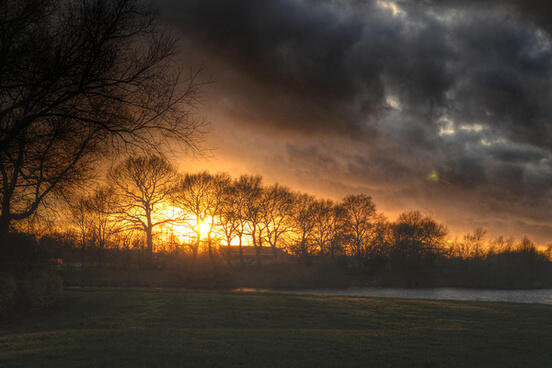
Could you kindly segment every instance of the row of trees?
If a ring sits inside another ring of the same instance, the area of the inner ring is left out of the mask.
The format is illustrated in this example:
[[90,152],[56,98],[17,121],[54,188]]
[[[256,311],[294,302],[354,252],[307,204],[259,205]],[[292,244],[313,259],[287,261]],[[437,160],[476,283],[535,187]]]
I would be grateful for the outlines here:
[[[261,249],[269,246],[275,259],[282,249],[305,260],[314,255],[334,257],[338,255],[353,255],[360,264],[368,259],[385,256],[392,252],[406,257],[421,256],[442,248],[447,228],[416,211],[402,214],[395,223],[388,222],[376,209],[371,197],[365,194],[349,195],[340,202],[316,198],[308,194],[294,192],[281,184],[263,185],[261,176],[244,175],[234,180],[226,173],[212,174],[207,172],[179,174],[166,159],[154,155],[129,158],[108,171],[106,185],[72,203],[71,219],[78,232],[83,247],[92,239],[101,250],[115,235],[118,240],[122,234],[141,234],[145,241],[145,249],[150,261],[154,250],[154,238],[160,228],[187,229],[188,240],[186,244],[195,260],[202,244],[214,263],[215,253],[221,251],[230,258],[232,245],[238,246],[240,263],[244,262],[243,245],[254,246],[257,264],[262,262]],[[168,241],[158,236],[158,242]]]

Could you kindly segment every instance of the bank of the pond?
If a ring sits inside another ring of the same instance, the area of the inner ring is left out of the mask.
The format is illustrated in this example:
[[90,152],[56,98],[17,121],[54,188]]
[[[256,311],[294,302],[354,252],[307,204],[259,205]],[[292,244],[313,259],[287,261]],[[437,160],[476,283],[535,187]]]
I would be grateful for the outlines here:
[[233,289],[237,292],[248,292],[277,293],[303,295],[321,295],[338,296],[361,297],[376,297],[432,300],[471,301],[501,302],[514,303],[532,303],[552,305],[552,289],[521,289],[516,290],[500,289],[474,289],[452,288],[388,288],[366,287],[354,287],[345,289],[320,289],[284,290],[243,288]]
[[291,295],[167,289],[100,289],[70,289],[77,300],[55,314],[34,324],[15,327],[0,332],[0,367],[175,367],[334,367],[338,366],[415,367],[543,367],[552,365],[552,328],[552,307],[545,305],[473,302],[429,301],[380,298],[359,298],[311,295]]
[[309,266],[293,263],[278,263],[280,264],[253,265],[232,268],[220,266],[215,273],[211,264],[201,264],[194,267],[193,272],[188,268],[175,269],[139,268],[120,269],[116,268],[88,268],[83,271],[77,268],[63,267],[58,270],[67,287],[171,287],[193,289],[206,289],[229,290],[240,288],[278,289],[282,290],[291,289],[299,290],[308,289],[346,289],[354,287],[403,288],[417,289],[424,288],[451,288],[512,290],[521,289],[552,289],[552,278],[542,277],[538,282],[528,281],[520,277],[515,277],[509,281],[502,279],[458,279],[450,277],[442,277],[438,274],[420,278],[412,275],[399,275],[390,273],[383,275],[371,275],[355,269],[346,269],[333,264],[317,264]]

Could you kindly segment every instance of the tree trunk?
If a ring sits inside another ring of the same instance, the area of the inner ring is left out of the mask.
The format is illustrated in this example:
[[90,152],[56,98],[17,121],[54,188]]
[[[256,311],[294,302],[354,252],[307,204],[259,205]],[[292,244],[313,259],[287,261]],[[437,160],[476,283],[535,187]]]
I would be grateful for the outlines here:
[[195,265],[197,259],[200,242],[200,233],[196,231],[196,234],[197,238],[195,243],[196,244],[191,246],[192,250],[192,261],[190,265],[189,271],[190,275],[194,273],[193,272]]
[[0,250],[7,247],[8,246],[7,242],[7,238],[9,233],[10,226],[9,215],[9,211],[6,211],[5,207],[4,205],[2,209],[2,213],[0,216]]
[[153,265],[153,238],[152,229],[153,227],[151,217],[151,212],[147,210],[146,215],[147,225],[145,231],[146,229],[146,262],[148,263],[148,267]]
[[[260,246],[257,244],[257,240],[255,235],[255,231],[253,231],[253,235],[252,237],[253,243],[255,250],[256,256],[256,260],[258,265],[261,265]],[[260,242],[260,239],[259,240]]]
[[152,231],[151,227],[148,227],[146,231],[146,261],[151,265],[153,261],[153,244]]
[[240,234],[239,237],[239,253],[240,265],[243,266],[244,264],[243,254],[242,243],[242,234]]
[[228,265],[231,266],[231,239],[227,239],[227,255],[226,260]]
[[216,275],[217,271],[216,262],[212,248],[212,241],[211,232],[209,232],[208,237],[208,249],[209,257],[211,261],[213,269]]
[[9,232],[9,220],[6,215],[5,217],[4,215],[4,211],[0,217],[0,253],[2,250],[2,248],[8,248],[7,239]]
[[99,268],[103,268],[103,245],[101,242],[98,246],[98,262]]
[[276,246],[278,237],[276,233],[274,236],[274,240],[273,242],[269,242],[272,249],[273,257],[273,258],[275,261],[278,257],[278,252]]
[[84,231],[82,235],[81,252],[81,271],[84,271],[85,265],[85,256],[86,238],[84,233]]

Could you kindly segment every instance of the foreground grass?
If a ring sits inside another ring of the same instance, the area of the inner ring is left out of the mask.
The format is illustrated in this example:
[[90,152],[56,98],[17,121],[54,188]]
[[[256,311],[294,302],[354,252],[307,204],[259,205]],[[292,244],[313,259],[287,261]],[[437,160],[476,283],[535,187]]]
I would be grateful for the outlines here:
[[196,291],[137,289],[82,289],[72,292],[77,299],[61,311],[35,324],[0,330],[0,367],[354,367],[545,367],[552,365],[552,307],[540,305],[401,300],[391,299],[303,296]]

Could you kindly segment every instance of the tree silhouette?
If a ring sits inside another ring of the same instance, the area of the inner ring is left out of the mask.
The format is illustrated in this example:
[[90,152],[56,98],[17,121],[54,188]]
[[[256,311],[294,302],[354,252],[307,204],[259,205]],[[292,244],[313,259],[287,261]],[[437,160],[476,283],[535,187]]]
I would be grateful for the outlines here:
[[245,198],[243,212],[244,224],[246,224],[256,253],[256,258],[257,264],[261,264],[261,250],[264,233],[266,225],[263,221],[264,217],[264,210],[263,198],[264,188],[262,185],[262,178],[259,176],[254,176],[242,175],[235,184],[237,191]]
[[120,230],[119,224],[111,213],[112,209],[117,206],[114,202],[114,191],[112,187],[100,187],[87,197],[85,203],[86,209],[88,213],[89,223],[91,234],[98,247],[98,263],[100,267],[103,267],[104,259],[104,249],[107,245],[111,237]]
[[332,233],[334,221],[334,203],[330,200],[317,200],[314,205],[314,217],[315,225],[313,233],[313,237],[319,248],[320,256],[326,256],[326,249],[330,240]]
[[[243,239],[248,229],[247,212],[247,206],[249,199],[251,188],[250,182],[254,180],[245,176],[243,176],[236,180],[233,180],[229,187],[228,186],[222,209],[222,225],[228,244],[232,240],[228,238],[234,233],[238,239],[239,257],[241,267],[244,265],[243,248]],[[228,252],[230,252],[230,247],[228,247]]]
[[0,236],[8,232],[12,222],[28,218],[52,195],[66,195],[94,170],[94,161],[115,150],[141,148],[155,149],[160,142],[174,139],[194,148],[198,124],[191,118],[190,109],[198,90],[197,71],[186,76],[174,66],[175,39],[162,31],[156,21],[155,13],[137,0],[89,1],[20,0],[1,3],[0,24]]
[[306,262],[308,258],[312,253],[314,229],[316,224],[315,220],[316,212],[316,204],[315,199],[313,196],[306,194],[296,194],[295,199],[295,203],[293,215],[294,232],[293,230],[294,240],[290,248]]
[[70,221],[72,225],[76,227],[79,239],[81,251],[81,270],[84,270],[85,266],[86,258],[86,248],[88,237],[90,234],[91,222],[88,204],[86,196],[80,196],[73,201],[69,202]]
[[343,203],[343,207],[346,213],[346,223],[351,236],[351,246],[353,254],[356,256],[359,266],[369,243],[370,234],[373,228],[373,222],[376,211],[375,205],[370,196],[363,194],[359,194],[355,195],[350,195],[344,198]]
[[219,223],[226,243],[226,260],[229,265],[231,262],[231,250],[232,242],[235,237],[238,237],[239,241],[240,261],[243,265],[242,239],[243,235],[243,220],[242,216],[243,196],[240,196],[235,186],[235,181],[232,181],[225,189],[221,206]]
[[[220,174],[212,175],[207,172],[202,172],[195,174],[186,174],[179,183],[172,197],[175,204],[186,212],[191,215],[192,219],[191,227],[196,235],[196,242],[193,248],[194,260],[197,255],[202,236],[206,236],[208,251],[214,270],[216,266],[213,251],[213,232],[224,206],[226,193],[231,181],[227,174]],[[201,225],[203,224],[206,228],[205,234],[202,234]]]
[[416,260],[426,255],[432,256],[436,250],[440,248],[442,242],[447,233],[446,227],[438,223],[430,217],[424,215],[419,211],[411,211],[401,214],[393,225],[393,251],[395,256],[405,261]]
[[347,213],[345,209],[341,204],[336,204],[338,205],[334,205],[331,211],[329,231],[328,242],[328,250],[331,257],[332,258],[339,254],[342,254],[347,243],[349,236],[347,229]]
[[288,188],[275,183],[264,190],[264,198],[262,202],[264,207],[263,216],[263,221],[266,225],[266,238],[273,251],[273,257],[277,258],[278,254],[277,250],[281,237],[290,231],[292,226],[292,216],[295,204],[293,194]]
[[167,202],[174,189],[177,173],[169,162],[159,156],[142,156],[126,159],[109,171],[108,180],[113,189],[113,203],[112,212],[125,225],[127,230],[137,230],[145,232],[148,260],[152,262],[153,246],[153,229],[158,226],[176,220],[171,218],[156,216],[167,206]]

